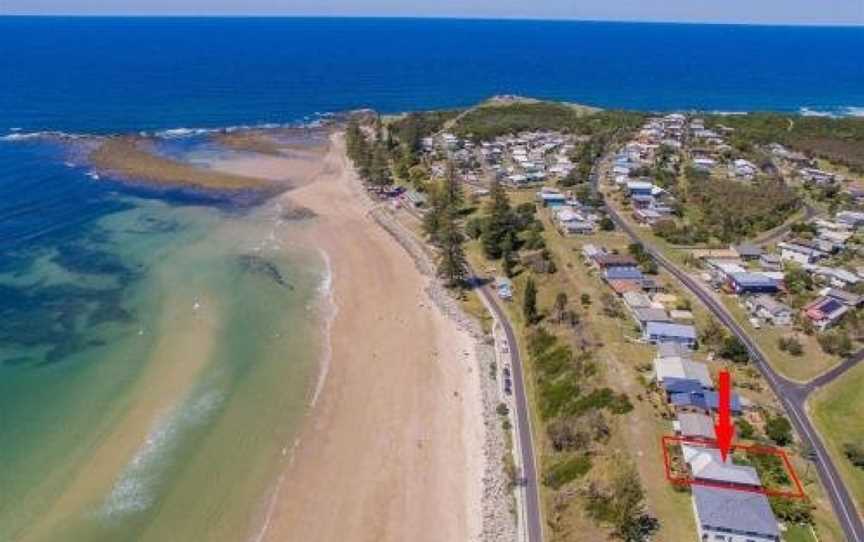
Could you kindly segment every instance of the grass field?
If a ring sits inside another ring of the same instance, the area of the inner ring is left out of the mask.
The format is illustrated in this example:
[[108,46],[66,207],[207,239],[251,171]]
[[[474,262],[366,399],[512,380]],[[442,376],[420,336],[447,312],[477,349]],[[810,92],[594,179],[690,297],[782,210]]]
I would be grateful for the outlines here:
[[812,416],[836,464],[854,497],[860,513],[864,506],[864,469],[854,467],[842,452],[842,447],[846,442],[860,443],[864,442],[864,395],[864,365],[859,365],[848,373],[833,383],[817,392],[810,400],[809,405]]

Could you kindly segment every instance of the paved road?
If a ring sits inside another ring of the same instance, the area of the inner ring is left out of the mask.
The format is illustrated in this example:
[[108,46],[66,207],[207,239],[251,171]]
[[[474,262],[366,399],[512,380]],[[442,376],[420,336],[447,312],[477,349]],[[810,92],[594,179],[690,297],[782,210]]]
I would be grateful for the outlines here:
[[[789,222],[781,226],[752,241],[751,244],[764,246],[779,240],[785,236],[791,229],[793,222]],[[799,220],[793,221],[795,223],[803,221],[805,222],[810,220],[817,216],[819,212],[816,208],[805,202],[804,209],[804,216]]]
[[704,287],[666,258],[659,249],[644,241],[630,224],[609,206],[608,211],[612,221],[635,242],[641,243],[660,265],[675,277],[698,297],[708,309],[744,343],[750,352],[753,361],[782,403],[803,442],[813,450],[816,468],[847,539],[851,542],[864,542],[864,526],[851,498],[819,435],[813,427],[806,413],[805,403],[807,396],[816,386],[829,382],[864,358],[864,352],[860,352],[831,371],[804,385],[789,381],[774,371],[757,345],[724,307]]
[[492,309],[504,329],[512,356],[513,389],[516,406],[517,435],[520,441],[523,468],[522,477],[525,484],[527,536],[529,542],[542,542],[543,537],[536,466],[528,405],[524,384],[522,362],[516,336],[506,314],[498,303],[498,299],[488,286],[483,285],[481,280],[475,274],[471,281]]

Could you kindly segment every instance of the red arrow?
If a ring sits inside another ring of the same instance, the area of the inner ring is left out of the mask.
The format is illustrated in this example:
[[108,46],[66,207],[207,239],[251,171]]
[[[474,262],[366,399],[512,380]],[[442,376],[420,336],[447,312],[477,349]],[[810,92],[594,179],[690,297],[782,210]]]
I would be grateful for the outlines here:
[[731,447],[734,431],[730,412],[731,392],[731,378],[728,370],[723,369],[719,374],[719,392],[718,419],[715,428],[717,443],[721,453],[722,459],[725,462]]

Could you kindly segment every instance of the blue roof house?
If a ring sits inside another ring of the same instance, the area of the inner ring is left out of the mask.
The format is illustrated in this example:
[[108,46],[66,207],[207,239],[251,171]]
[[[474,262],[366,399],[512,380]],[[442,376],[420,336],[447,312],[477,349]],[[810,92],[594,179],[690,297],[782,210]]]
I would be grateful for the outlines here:
[[607,280],[641,280],[645,277],[637,267],[626,266],[628,267],[621,266],[616,267],[609,267],[605,269],[603,277]]
[[757,273],[732,273],[729,278],[729,284],[736,294],[775,293],[779,290],[777,282],[773,279],[765,275]]
[[[719,404],[719,398],[717,393],[709,390],[703,390],[669,394],[669,400],[672,405],[681,409],[696,409],[704,411],[714,411],[718,410]],[[742,412],[742,406],[740,397],[736,393],[732,393],[730,397],[730,410],[733,415],[740,415]]]
[[695,347],[697,335],[695,327],[691,325],[687,325],[661,322],[648,322],[644,328],[643,333],[643,339],[648,342],[655,344],[667,342],[677,343],[690,348]]

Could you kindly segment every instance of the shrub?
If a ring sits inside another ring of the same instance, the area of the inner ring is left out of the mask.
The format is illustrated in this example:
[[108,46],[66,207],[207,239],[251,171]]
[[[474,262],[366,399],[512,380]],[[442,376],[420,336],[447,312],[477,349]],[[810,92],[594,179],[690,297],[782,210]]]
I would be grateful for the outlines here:
[[864,447],[859,443],[846,443],[843,447],[843,451],[846,456],[855,467],[864,468]]
[[585,475],[591,468],[591,461],[589,456],[585,455],[580,455],[562,461],[551,467],[544,477],[544,484],[556,490],[570,482]]
[[735,336],[727,336],[723,342],[719,354],[723,357],[737,363],[746,363],[749,359],[749,352],[744,344]]
[[766,424],[765,430],[768,437],[775,443],[780,446],[784,446],[788,444],[792,441],[792,429],[791,424],[788,419],[782,416],[777,416],[769,419]]
[[743,439],[753,439],[755,435],[755,428],[745,419],[741,418],[736,421],[737,432],[739,437]]

